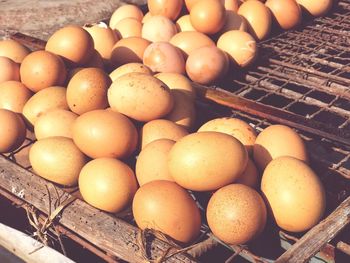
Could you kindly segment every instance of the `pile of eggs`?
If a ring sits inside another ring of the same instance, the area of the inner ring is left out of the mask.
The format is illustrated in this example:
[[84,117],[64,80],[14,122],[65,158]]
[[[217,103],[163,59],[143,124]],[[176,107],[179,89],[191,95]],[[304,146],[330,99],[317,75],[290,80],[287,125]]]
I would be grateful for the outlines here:
[[[0,153],[13,152],[23,144],[28,130],[33,131],[36,139],[29,151],[29,161],[35,173],[48,180],[64,186],[78,185],[83,199],[92,206],[111,213],[118,213],[131,206],[136,223],[141,229],[152,228],[163,232],[180,243],[190,243],[198,237],[202,220],[206,220],[211,230],[219,239],[230,244],[246,244],[262,232],[269,216],[280,228],[293,232],[305,231],[319,222],[325,210],[325,193],[321,182],[308,164],[308,155],[302,138],[291,128],[281,125],[269,126],[258,135],[252,126],[240,119],[222,118],[211,120],[196,129],[195,92],[191,80],[205,84],[211,83],[224,75],[231,64],[242,67],[249,65],[256,58],[256,41],[267,37],[273,18],[284,29],[292,28],[300,22],[301,9],[294,0],[267,0],[265,4],[256,0],[242,2],[234,1],[200,0],[202,1],[184,1],[189,14],[185,14],[183,1],[148,1],[149,12],[145,16],[136,5],[124,5],[115,11],[108,26],[104,23],[65,27],[57,31],[48,39],[45,49],[32,52],[18,42],[11,40],[0,40]],[[321,15],[329,9],[329,5],[322,6],[318,1],[298,1],[298,3],[314,15]],[[197,202],[193,198],[197,192],[205,192],[210,198],[202,214]]]

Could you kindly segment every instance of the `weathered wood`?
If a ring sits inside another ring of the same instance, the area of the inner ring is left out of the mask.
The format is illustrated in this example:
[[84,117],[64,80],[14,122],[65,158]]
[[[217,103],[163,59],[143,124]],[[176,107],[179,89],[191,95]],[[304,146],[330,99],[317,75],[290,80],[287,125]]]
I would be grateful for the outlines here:
[[339,231],[341,231],[346,225],[350,223],[350,196],[346,200],[341,203],[341,205],[326,218],[308,232],[288,250],[276,260],[276,263],[282,263],[286,262],[291,263],[297,263],[306,262],[321,249],[324,245],[335,237]]

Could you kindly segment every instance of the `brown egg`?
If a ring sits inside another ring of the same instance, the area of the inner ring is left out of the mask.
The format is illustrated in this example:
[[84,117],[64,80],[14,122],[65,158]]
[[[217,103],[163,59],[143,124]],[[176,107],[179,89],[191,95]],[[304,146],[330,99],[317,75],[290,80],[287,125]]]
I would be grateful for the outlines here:
[[181,16],[176,22],[177,31],[179,32],[190,31],[196,31],[196,30],[192,25],[190,20],[190,16],[188,13],[187,15]]
[[178,125],[171,121],[163,119],[157,119],[146,123],[142,128],[140,133],[141,141],[141,148],[143,149],[149,144],[154,141],[161,139],[168,139],[173,141],[177,141],[188,134],[188,132],[182,127]]
[[77,147],[70,138],[62,137],[52,137],[48,138],[45,138],[35,142],[31,147],[29,153],[29,157],[30,163],[35,173],[46,179],[62,185],[72,186],[77,184],[80,171],[87,161],[86,157]]
[[51,86],[59,86],[63,85],[66,79],[67,74],[65,65],[62,59],[58,56],[50,52],[42,50],[38,50],[40,51],[35,51],[25,57],[20,67],[20,74],[22,83],[26,85],[28,88],[34,92],[38,92],[38,91]]
[[265,4],[270,10],[271,11],[274,18],[277,23],[282,29],[287,30],[293,28],[299,24],[301,22],[302,16],[301,8],[295,0],[268,0]]
[[0,57],[0,68],[1,72],[0,77],[0,84],[4,82],[13,80],[15,81],[19,81],[20,79],[20,69],[19,64],[15,63],[12,59],[5,57]]
[[299,159],[308,163],[308,159],[306,147],[301,137],[292,129],[286,126],[282,125],[271,125],[262,131],[257,137],[254,146],[253,150],[254,160],[258,167],[263,171],[270,161],[278,157],[283,156],[290,156]]
[[169,88],[160,80],[152,76],[147,74],[134,72],[126,74],[118,78],[118,81],[113,82],[108,91],[108,101],[111,108],[129,117],[139,121],[145,122],[160,118],[161,118],[170,112],[173,107],[173,99]]
[[190,80],[188,78],[181,74],[175,73],[159,73],[155,75],[154,76],[162,81],[172,90],[178,90],[192,98],[195,99],[196,97],[195,89],[193,87]]
[[79,190],[84,200],[91,205],[97,208],[108,212],[115,213],[120,212],[130,204],[137,189],[137,182],[134,173],[130,167],[121,161],[113,158],[98,158],[87,163],[82,169],[79,176]]
[[16,113],[6,109],[0,109],[0,153],[4,153],[11,152],[17,149],[24,142],[26,134],[26,127],[23,120],[20,115]]
[[125,158],[131,155],[136,148],[137,144],[138,136],[136,128],[130,120],[120,113],[109,110],[94,110],[85,113],[78,117],[73,125],[73,140],[80,150],[90,157],[93,158],[109,157],[114,158]]
[[324,213],[326,204],[326,200],[324,188],[320,180],[310,167],[307,166],[304,162],[292,157],[285,156],[274,159],[270,162],[266,168],[263,175],[261,185],[261,189],[265,196],[274,218],[278,226],[285,230],[293,232],[301,232],[309,229],[318,223],[321,219]]
[[178,241],[184,243],[188,243],[194,240],[200,233],[201,219],[199,210],[195,202],[186,190],[185,190],[173,182],[162,180],[161,180],[148,183],[139,188],[135,195],[132,206],[133,215],[139,228],[143,229],[148,228],[160,231]]
[[247,166],[245,170],[235,181],[235,183],[239,184],[243,184],[252,188],[258,189],[257,188],[261,185],[259,184],[260,178],[259,173],[254,163],[251,159],[248,159],[248,161]]
[[110,77],[113,83],[117,78],[118,78],[123,75],[134,72],[142,73],[152,75],[153,73],[150,68],[145,65],[141,63],[127,63],[117,68],[109,74]]
[[144,52],[147,47],[147,46],[151,44],[152,43],[147,40],[139,37],[131,37],[127,38],[124,38],[118,41],[113,48],[112,54],[111,57],[111,63],[116,67],[129,63],[135,62],[140,63],[142,63],[143,56]]
[[8,39],[4,40],[0,40],[0,57],[5,57],[9,58],[15,62],[17,63],[21,63],[26,56],[30,53],[30,50],[26,47],[18,42],[14,40]]
[[271,28],[271,24],[272,18],[270,10],[262,3],[257,0],[250,0],[245,2],[239,7],[238,14],[243,16],[247,20],[248,24],[248,28],[250,33],[255,39],[261,40],[267,37],[270,32]]
[[100,109],[104,109],[108,107],[107,94],[107,90],[112,82],[110,78],[103,70],[96,68],[85,68],[76,73],[71,79],[68,84],[67,89],[67,102],[71,111],[72,111],[80,115],[86,112],[93,110]]
[[178,33],[171,38],[170,43],[175,46],[179,48],[184,52],[185,56],[185,58],[194,50],[204,46],[215,46],[215,44],[209,37],[204,34],[200,32],[194,31],[184,31],[186,32],[182,32]]
[[185,61],[181,50],[171,44],[167,42],[156,42],[149,45],[146,49],[143,56],[143,63],[147,66],[154,72],[176,73],[185,74]]
[[240,141],[246,148],[248,153],[252,154],[254,144],[256,140],[257,135],[255,131],[249,124],[242,120],[235,118],[229,118],[225,117],[223,118],[219,118],[211,120],[204,124],[199,128],[198,132],[205,131],[213,131],[225,133],[234,137]]
[[115,29],[115,25],[120,21],[125,18],[134,18],[138,20],[138,21],[142,21],[143,17],[143,14],[140,8],[135,5],[130,4],[126,4],[119,7],[114,11],[109,22],[109,26],[113,29]]
[[198,2],[191,8],[190,15],[190,20],[193,27],[198,31],[207,34],[214,34],[220,31],[223,26],[225,22],[225,8],[220,1],[214,0],[203,0]]
[[32,95],[32,93],[25,85],[20,82],[16,81],[7,81],[0,84],[0,108],[5,109],[7,109],[13,111],[17,113],[22,113],[23,109],[24,106],[29,99]]
[[221,1],[224,5],[225,9],[230,11],[237,12],[240,4],[240,0],[221,0]]
[[157,180],[163,180],[174,181],[169,172],[168,165],[168,154],[170,150],[175,143],[175,141],[167,139],[158,139],[147,144],[144,148],[140,153],[137,158],[135,171],[138,183],[141,186],[149,182]]
[[152,17],[152,14],[149,12],[147,12],[144,16],[142,20],[142,24],[144,24],[148,19]]
[[186,62],[186,72],[190,79],[195,82],[206,85],[211,84],[226,74],[229,66],[229,61],[227,55],[223,51],[218,48],[214,46],[205,46],[192,51],[189,55]]
[[170,0],[172,1],[166,0],[148,0],[147,2],[149,11],[153,16],[157,15],[161,15],[166,17],[174,21],[177,18],[181,11],[183,3],[183,0]]
[[234,30],[247,31],[248,29],[248,25],[245,18],[242,16],[233,11],[227,10],[226,11],[226,18],[225,23],[223,27],[220,32],[223,33],[227,32],[228,31]]
[[168,42],[177,32],[177,29],[174,23],[168,18],[163,16],[157,15],[150,17],[146,22],[144,22],[142,29],[142,37],[152,42],[159,42],[164,41]]
[[141,37],[142,35],[142,22],[134,18],[132,18],[128,17],[130,18],[125,18],[121,20],[115,24],[114,29],[119,39],[123,38],[134,37]]
[[94,42],[90,34],[80,26],[74,26],[70,25],[62,28],[55,32],[48,40],[46,45],[45,50],[53,53],[58,55],[62,57],[68,65],[73,66],[82,65],[89,60],[93,53],[94,49]]
[[196,3],[200,1],[201,0],[184,0],[186,7],[188,11],[189,12],[190,12],[192,8]]
[[248,155],[246,150],[242,144],[235,138],[226,134],[217,132],[199,132],[185,136],[175,143],[169,154],[168,163],[170,174],[178,184],[187,189],[198,191],[209,191],[218,189],[232,182],[240,176],[245,170],[248,160]]
[[34,128],[35,137],[39,140],[44,138],[51,137],[60,136],[69,138],[73,137],[72,131],[72,127],[74,122],[78,116],[78,115],[70,111],[61,109],[54,109],[41,114],[38,118],[35,123]]
[[266,207],[262,198],[256,191],[249,187],[241,184],[231,184],[222,188],[215,192],[209,201],[206,214],[207,216],[208,224],[213,234],[221,240],[229,244],[236,245],[245,244],[253,239],[261,233],[265,227],[267,216]]
[[224,51],[228,54],[229,58],[232,63],[241,67],[246,67],[250,65],[255,59],[257,55],[257,49],[256,42],[253,37],[249,34],[245,32],[237,30],[231,30],[221,35],[217,43],[217,47]]
[[63,87],[53,86],[55,87],[49,87],[39,91],[31,97],[23,107],[23,114],[26,119],[29,123],[29,125],[34,125],[39,116],[43,113],[49,110],[54,109],[62,109],[69,110],[66,98],[66,89]]
[[317,0],[296,0],[299,5],[305,10],[309,13],[314,16],[322,16],[324,15],[332,8],[333,2],[332,0],[325,0],[321,1]]
[[84,63],[83,67],[85,68],[89,68],[93,67],[94,68],[98,68],[104,70],[104,61],[101,55],[96,51],[98,50],[94,50],[92,55],[89,60],[85,63]]

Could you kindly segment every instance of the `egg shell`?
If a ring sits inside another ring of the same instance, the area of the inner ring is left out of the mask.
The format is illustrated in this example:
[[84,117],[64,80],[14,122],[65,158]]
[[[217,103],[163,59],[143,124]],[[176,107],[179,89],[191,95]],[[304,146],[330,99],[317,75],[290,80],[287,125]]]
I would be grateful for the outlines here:
[[190,12],[193,6],[201,0],[184,0],[186,7],[188,11],[189,12]]
[[148,19],[152,17],[152,14],[149,12],[147,12],[144,16],[142,20],[142,24],[144,24]]
[[184,93],[193,99],[197,98],[196,97],[195,89],[193,87],[190,80],[188,78],[181,74],[177,73],[158,73],[154,75],[154,76],[162,81],[172,90],[176,90],[180,91]]
[[174,20],[177,18],[181,11],[183,3],[183,0],[148,0],[147,3],[149,12],[154,16],[157,15],[161,15],[166,17],[172,20]]
[[292,157],[285,156],[274,159],[270,162],[266,168],[263,175],[261,185],[261,189],[267,201],[273,216],[278,226],[285,230],[293,232],[301,232],[309,229],[318,223],[324,214],[326,203],[325,191],[321,182],[317,176],[309,166],[302,161]]
[[164,41],[167,42],[177,33],[177,29],[174,23],[174,22],[166,17],[158,15],[155,15],[151,17],[145,22],[144,23],[142,29],[142,37],[152,42],[160,42]]
[[0,153],[4,153],[11,152],[15,150],[24,142],[26,134],[26,127],[23,120],[20,115],[16,113],[6,109],[0,109]]
[[113,83],[117,78],[118,78],[125,74],[135,72],[147,74],[152,75],[153,73],[151,69],[145,65],[141,63],[128,63],[119,67],[112,71],[109,75]]
[[114,29],[119,39],[123,38],[132,37],[142,37],[142,22],[134,18],[132,18],[128,17],[130,18],[125,18],[121,20],[115,24]]
[[32,92],[22,83],[18,81],[7,81],[0,84],[0,109],[7,109],[13,111],[17,113],[22,113],[24,105],[25,105],[32,95]]
[[246,149],[238,140],[231,136],[223,133],[215,132],[198,132],[186,136],[177,141],[171,150],[169,154],[168,164],[171,175],[179,185],[187,189],[197,191],[209,191],[218,189],[226,185],[231,183],[239,177],[245,170],[248,160],[248,155]]
[[67,89],[67,102],[71,111],[72,111],[80,115],[86,112],[93,110],[100,109],[104,109],[108,107],[107,94],[107,90],[112,82],[110,78],[103,70],[96,68],[85,68],[76,73],[71,79],[68,84]]
[[169,236],[177,241],[184,243],[188,243],[194,240],[200,233],[201,219],[199,210],[195,202],[186,190],[185,190],[173,182],[162,180],[150,182],[139,188],[135,195],[132,206],[133,214],[136,222],[139,228],[144,229],[148,228],[160,231]]
[[26,47],[20,43],[14,40],[9,39],[5,39],[0,41],[0,57],[5,57],[9,58],[15,62],[17,63],[21,63],[26,56],[30,53],[30,50]]
[[113,82],[108,91],[108,101],[111,108],[133,119],[144,122],[150,121],[156,119],[161,118],[167,114],[172,110],[174,102],[169,88],[161,81],[154,77],[147,74],[139,73],[135,72],[126,74],[117,79],[118,81]]
[[296,0],[297,2],[301,7],[305,11],[313,16],[322,16],[326,14],[331,9],[333,4],[333,0]]
[[289,127],[282,125],[271,125],[262,131],[257,137],[253,148],[253,152],[254,160],[258,167],[263,171],[270,161],[278,157],[283,156],[290,156],[308,162],[307,150],[303,140],[299,135],[299,134]]
[[188,14],[180,17],[176,22],[176,27],[178,32],[191,31],[196,31],[196,30],[192,25],[190,19],[190,15]]
[[253,161],[249,158],[246,169],[245,170],[239,177],[235,182],[235,183],[239,184],[243,184],[252,188],[257,189],[260,184],[260,176],[258,171]]
[[119,7],[114,11],[111,17],[109,22],[109,26],[113,29],[115,29],[115,25],[120,21],[125,18],[134,18],[138,20],[138,21],[142,21],[143,17],[143,14],[140,8],[135,5],[130,4],[126,4]]
[[15,81],[19,81],[20,79],[20,69],[19,64],[15,63],[12,59],[5,57],[1,57],[0,55],[0,68],[1,72],[0,77],[0,84],[4,82],[13,80]]
[[140,133],[141,139],[141,148],[143,149],[149,144],[154,141],[161,139],[168,139],[173,141],[177,141],[181,138],[189,134],[187,130],[171,121],[163,119],[157,119],[146,123],[142,128]]
[[221,0],[221,2],[223,2],[225,9],[230,11],[237,12],[240,4],[240,1],[238,0]]
[[282,29],[287,30],[291,29],[297,26],[301,22],[302,16],[301,8],[295,0],[268,0],[265,4],[270,10],[274,18],[274,19],[277,23]]
[[220,32],[222,34],[228,31],[234,30],[247,31],[248,31],[248,27],[247,20],[242,16],[233,11],[229,10],[226,10],[226,18],[225,23]]
[[208,224],[213,234],[221,240],[229,244],[236,245],[244,244],[252,240],[262,232],[265,226],[267,216],[266,207],[262,198],[255,190],[247,186],[240,184],[230,184],[216,191],[210,199],[208,205],[206,214],[207,216]]
[[113,158],[97,158],[87,163],[82,169],[79,176],[79,190],[84,200],[91,205],[97,208],[108,212],[115,213],[120,212],[130,204],[137,189],[137,182],[134,173],[130,167],[121,161]]

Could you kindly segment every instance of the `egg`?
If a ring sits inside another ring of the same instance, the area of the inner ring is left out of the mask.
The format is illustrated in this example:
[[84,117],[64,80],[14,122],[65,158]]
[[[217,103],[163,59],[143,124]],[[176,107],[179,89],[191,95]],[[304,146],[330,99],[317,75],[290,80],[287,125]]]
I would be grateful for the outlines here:
[[320,16],[324,15],[332,8],[333,2],[332,0],[321,0],[323,1],[317,0],[296,0],[299,5],[310,14],[313,16]]
[[108,107],[107,94],[107,90],[112,82],[110,78],[103,70],[96,68],[85,68],[76,73],[71,79],[68,84],[67,89],[67,102],[70,109],[74,112],[80,115],[86,112],[93,110],[100,109],[104,109]]
[[184,93],[193,99],[197,98],[196,97],[195,89],[193,87],[190,80],[188,78],[181,74],[175,73],[159,73],[155,75],[154,76],[162,81],[172,90],[177,90],[183,93]]
[[221,0],[221,2],[223,2],[225,9],[230,11],[237,12],[240,4],[240,0]]
[[243,16],[247,20],[249,32],[257,39],[260,40],[265,39],[269,35],[271,28],[272,17],[269,8],[264,4],[257,0],[250,0],[245,2],[239,7],[238,14]]
[[92,158],[100,158],[104,157],[119,158],[126,158],[132,154],[136,148],[137,144],[138,136],[136,128],[130,120],[120,113],[109,110],[93,110],[80,115],[73,124],[73,138],[74,142],[82,152]]
[[255,59],[257,55],[257,49],[256,42],[252,36],[248,33],[238,30],[233,30],[226,32],[220,36],[217,43],[217,47],[224,51],[228,54],[230,60],[234,65],[238,65],[240,67],[246,67],[250,65]]
[[186,62],[186,72],[190,79],[195,82],[205,85],[211,84],[226,74],[229,66],[229,61],[227,55],[223,51],[218,48],[214,46],[205,46],[192,51],[189,55]]
[[186,60],[189,54],[192,51],[201,47],[206,46],[215,46],[215,43],[209,37],[204,34],[200,32],[194,31],[187,31],[183,32],[180,32],[176,34],[171,38],[170,43],[175,46],[179,48],[184,52]]
[[133,119],[143,122],[150,121],[156,119],[161,118],[167,114],[172,110],[174,102],[169,88],[160,80],[152,76],[147,74],[134,72],[126,74],[118,78],[118,81],[113,82],[108,91],[108,101],[111,108]]
[[169,172],[167,159],[169,151],[175,143],[175,141],[167,139],[158,139],[147,144],[137,157],[135,171],[138,183],[141,186],[149,182],[157,180],[163,180],[174,181]]
[[226,11],[226,18],[225,23],[220,32],[221,32],[221,34],[226,32],[229,31],[234,30],[247,31],[248,29],[248,25],[245,18],[233,11],[227,10]]
[[177,29],[175,25],[169,18],[163,16],[157,15],[155,15],[151,17],[145,22],[144,23],[142,29],[142,37],[152,42],[159,42],[163,41],[167,42],[177,33]]
[[137,182],[134,173],[130,167],[121,161],[113,158],[98,158],[87,163],[81,170],[79,177],[79,190],[84,200],[89,204],[97,208],[108,212],[115,213],[119,212],[126,208],[131,202],[137,189]]
[[134,72],[142,73],[152,75],[153,73],[150,68],[145,65],[141,63],[127,63],[117,68],[110,73],[109,76],[113,82],[118,78],[123,75]]
[[201,0],[194,5],[191,9],[190,14],[190,20],[193,27],[198,31],[207,34],[214,34],[220,31],[223,26],[225,22],[225,8],[220,1],[214,0]]
[[195,202],[186,190],[185,190],[173,182],[162,180],[150,182],[140,187],[136,193],[132,205],[133,216],[139,228],[144,229],[154,229],[162,232],[179,242],[188,243],[194,240],[200,234],[201,218],[199,210]]
[[144,24],[148,19],[152,17],[152,14],[149,12],[147,12],[144,16],[142,20],[142,24]]
[[235,182],[236,183],[245,185],[256,189],[260,186],[259,182],[260,180],[260,176],[258,171],[253,161],[249,158],[248,161],[247,166],[244,172],[239,176]]
[[116,33],[120,40],[122,38],[133,37],[141,37],[142,35],[142,25],[141,21],[137,20],[138,19],[127,17],[129,18],[125,18],[116,23],[114,27]]
[[187,130],[171,121],[163,119],[157,119],[146,123],[142,128],[140,133],[141,141],[141,148],[143,149],[149,144],[154,141],[161,139],[166,139],[174,141],[178,141],[181,138],[189,134]]
[[9,39],[5,39],[0,41],[0,57],[5,57],[9,58],[16,63],[21,63],[26,56],[30,53],[30,50],[26,47],[20,43],[14,40]]
[[222,118],[217,118],[209,121],[202,125],[198,130],[198,132],[205,131],[210,131],[221,132],[232,136],[239,140],[246,148],[247,152],[252,155],[253,148],[257,135],[255,131],[249,124],[242,120],[235,118],[230,118],[224,117]]
[[266,168],[263,174],[261,185],[261,189],[267,201],[273,216],[278,226],[285,230],[292,232],[300,232],[308,230],[320,221],[324,213],[326,204],[326,200],[324,188],[320,180],[310,167],[302,161],[292,157],[286,156],[282,156],[271,161]]
[[190,15],[188,14],[180,17],[176,22],[176,27],[178,32],[191,31],[196,31],[196,30],[192,25],[190,19]]
[[116,67],[118,67],[125,64],[134,62],[141,63],[142,63],[144,51],[151,43],[151,42],[145,39],[138,37],[127,37],[129,38],[124,38],[118,41],[113,48],[111,58],[111,63]]
[[58,56],[50,52],[42,50],[38,50],[40,51],[35,51],[28,55],[24,58],[20,67],[20,74],[22,83],[26,85],[28,88],[34,92],[37,92],[45,88],[52,86],[62,86],[66,79],[67,74],[65,65],[62,59]]
[[230,184],[216,191],[210,199],[208,205],[206,213],[209,227],[215,236],[228,244],[237,245],[245,244],[259,235],[263,230],[265,226],[267,216],[266,207],[262,198],[256,191],[249,187],[241,184]]
[[32,93],[25,85],[20,82],[16,81],[7,81],[0,84],[0,109],[7,109],[17,113],[22,113],[24,105],[25,105],[32,95]]
[[26,127],[23,120],[20,115],[12,111],[5,109],[0,109],[0,153],[4,153],[11,152],[15,150],[22,145],[25,139],[26,133]]
[[156,42],[149,45],[146,49],[143,56],[143,63],[147,66],[154,72],[176,73],[185,74],[185,61],[183,56],[181,50],[171,44],[167,42]]
[[172,20],[174,20],[177,18],[181,11],[183,3],[183,0],[170,0],[172,1],[166,0],[148,0],[147,3],[149,12],[154,16],[157,15],[161,15],[166,17]]
[[41,90],[32,96],[23,107],[23,114],[26,119],[29,123],[29,126],[33,126],[38,118],[41,114],[52,109],[63,109],[67,110],[69,109],[66,98],[66,89],[63,87],[53,86],[55,87],[49,87]]
[[201,0],[184,0],[186,7],[188,11],[189,12],[190,12],[192,8],[196,3],[200,1]]
[[104,63],[109,64],[108,62],[104,62],[104,61],[101,55],[96,51],[98,50],[94,50],[93,53],[90,58],[85,64],[84,62],[83,68],[90,68],[88,67],[98,68],[104,70]]
[[80,171],[87,161],[86,156],[81,152],[70,138],[62,137],[55,137],[45,138],[35,142],[31,147],[29,153],[29,157],[30,163],[35,173],[48,180],[63,185],[72,186],[77,184]]
[[0,55],[0,68],[1,72],[0,79],[0,84],[4,82],[13,80],[15,81],[19,81],[20,79],[20,68],[18,64],[16,63],[11,59],[6,57],[1,57]]
[[267,166],[270,161],[278,157],[283,156],[289,156],[294,157],[303,161],[308,162],[308,158],[307,151],[306,147],[302,139],[297,132],[287,126],[281,125],[271,125],[262,131],[257,137],[253,149],[254,161],[262,171]]
[[126,4],[119,7],[114,11],[111,17],[109,22],[109,26],[113,29],[115,29],[115,25],[120,21],[125,18],[134,18],[138,20],[138,21],[142,21],[143,17],[143,14],[140,8],[135,5],[130,4]]
[[54,109],[41,114],[38,118],[35,123],[34,130],[35,136],[38,140],[49,137],[61,136],[64,137],[71,138],[73,137],[72,132],[72,127],[74,122],[78,116],[78,115],[70,111],[62,109]]
[[248,154],[244,147],[238,140],[231,136],[223,133],[215,132],[198,132],[186,136],[177,141],[169,153],[168,164],[170,174],[179,185],[187,189],[197,191],[210,191],[218,189],[226,185],[231,183],[239,177],[245,171],[248,160]]
[[301,22],[302,14],[301,9],[297,2],[294,0],[268,0],[265,4],[271,11],[274,18],[277,23],[282,29],[287,30],[291,29],[295,27]]

